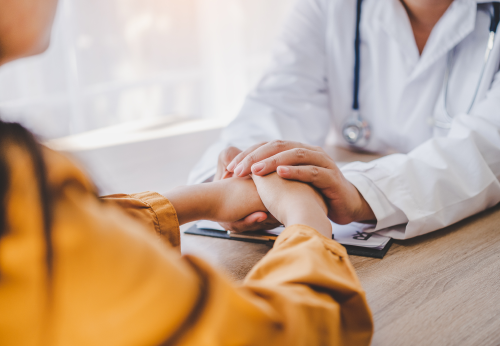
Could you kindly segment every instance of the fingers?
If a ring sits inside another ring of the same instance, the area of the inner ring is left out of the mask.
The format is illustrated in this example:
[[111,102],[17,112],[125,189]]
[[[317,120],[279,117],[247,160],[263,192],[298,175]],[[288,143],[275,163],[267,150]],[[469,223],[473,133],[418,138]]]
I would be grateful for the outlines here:
[[221,161],[226,167],[236,156],[242,152],[241,150],[235,147],[231,146],[221,152],[221,157],[220,155]]
[[227,170],[230,172],[234,172],[235,167],[249,154],[258,148],[266,144],[268,142],[264,142],[252,146],[248,148],[248,149],[244,151],[239,153],[227,166]]
[[256,231],[272,229],[277,227],[281,224],[271,215],[264,212],[257,212],[252,214],[241,220],[235,222],[229,223],[220,223],[225,229],[230,231],[239,233],[251,231]]
[[309,183],[319,189],[323,189],[330,188],[334,186],[339,183],[337,177],[335,170],[314,166],[279,166],[277,170],[278,175],[284,179],[300,181],[305,183]]
[[252,165],[263,160],[273,156],[279,153],[292,149],[297,148],[307,149],[313,151],[322,151],[321,148],[297,142],[276,140],[262,145],[245,156],[241,155],[240,158],[243,157],[240,163],[234,169],[234,175],[242,177],[247,175],[251,173],[251,169]]
[[332,169],[336,167],[334,162],[325,152],[299,148],[288,150],[275,155],[252,165],[251,170],[253,174],[263,176],[276,171],[279,166],[288,166],[309,165]]
[[229,163],[242,151],[235,147],[228,147],[220,153],[218,160],[217,169],[214,179],[214,181],[222,180],[233,176],[233,172],[228,172],[226,168]]
[[233,173],[232,172],[228,172],[226,169],[224,173],[222,176],[221,180],[227,179],[233,177]]

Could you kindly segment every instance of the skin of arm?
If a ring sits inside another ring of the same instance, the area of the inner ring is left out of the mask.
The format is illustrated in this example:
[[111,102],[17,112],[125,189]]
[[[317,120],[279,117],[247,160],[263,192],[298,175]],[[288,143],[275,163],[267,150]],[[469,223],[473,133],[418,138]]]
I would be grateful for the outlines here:
[[286,180],[274,173],[263,177],[256,176],[241,178],[230,178],[211,183],[189,186],[185,186],[174,189],[164,195],[172,204],[177,212],[178,220],[181,225],[193,221],[204,219],[221,222],[231,222],[239,220],[245,216],[258,211],[266,212],[269,210],[277,220],[287,226],[298,224],[309,226],[317,230],[326,237],[331,238],[331,225],[326,215],[327,209],[324,199],[314,188],[307,184]]
[[[272,214],[259,211],[244,217],[243,219],[232,222],[221,222],[220,224],[226,229],[236,232],[240,232],[273,229],[280,226],[280,222],[275,219]],[[221,152],[218,158],[217,171],[214,177],[214,181],[217,181],[233,177],[233,172],[229,172],[226,168],[236,156],[243,152],[239,149],[231,146]]]
[[327,216],[328,209],[324,200],[320,193],[311,186],[303,183],[282,179],[275,173],[264,176],[251,175],[254,181],[260,196],[265,206],[273,215],[273,216],[287,227],[298,224],[308,226],[313,228],[326,237],[331,239],[332,233],[331,224]]
[[283,179],[298,181],[311,184],[320,191],[328,205],[328,217],[333,221],[340,224],[346,224],[353,222],[371,221],[376,219],[372,209],[360,193],[343,175],[335,163],[322,148],[296,142],[278,140],[252,147],[236,156],[228,167],[228,171],[233,171],[236,177],[242,177],[251,174],[255,176],[263,176],[275,172]]
[[230,178],[214,182],[190,186],[182,186],[163,194],[172,204],[177,212],[178,220],[181,225],[190,222],[202,219],[220,222],[231,222],[236,221],[254,212],[268,212],[260,198],[255,185],[250,177],[244,178]]

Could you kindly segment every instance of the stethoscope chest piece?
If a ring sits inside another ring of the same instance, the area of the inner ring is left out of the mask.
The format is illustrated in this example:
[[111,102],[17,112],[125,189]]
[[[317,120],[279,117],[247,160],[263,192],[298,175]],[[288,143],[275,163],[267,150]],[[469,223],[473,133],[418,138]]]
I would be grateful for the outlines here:
[[346,142],[353,146],[360,147],[364,147],[368,144],[370,137],[371,132],[370,127],[367,121],[360,116],[358,111],[354,111],[351,117],[344,123],[342,131],[343,137]]

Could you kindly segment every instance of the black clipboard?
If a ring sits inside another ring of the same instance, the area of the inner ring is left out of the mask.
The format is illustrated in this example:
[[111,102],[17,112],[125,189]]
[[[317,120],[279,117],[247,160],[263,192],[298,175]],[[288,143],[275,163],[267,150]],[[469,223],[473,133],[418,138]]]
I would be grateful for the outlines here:
[[[267,236],[267,237],[257,232],[251,232],[238,235],[232,235],[225,231],[221,231],[210,229],[200,229],[195,224],[188,229],[185,234],[211,237],[232,240],[255,243],[268,244],[272,246],[277,237]],[[383,249],[378,250],[378,249],[369,248],[347,245],[342,245],[346,248],[348,255],[367,257],[382,259],[386,254],[392,245],[394,240],[391,238]]]

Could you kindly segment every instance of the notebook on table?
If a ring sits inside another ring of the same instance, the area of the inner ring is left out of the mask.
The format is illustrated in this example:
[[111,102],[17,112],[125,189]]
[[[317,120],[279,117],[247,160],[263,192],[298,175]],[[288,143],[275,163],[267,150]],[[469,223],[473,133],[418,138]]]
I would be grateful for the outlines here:
[[[377,258],[383,258],[392,244],[392,238],[373,233],[374,226],[369,224],[353,223],[346,225],[339,225],[332,222],[333,238],[345,247],[349,255],[353,255]],[[221,227],[218,223],[210,221],[200,221],[183,233],[187,234],[204,236],[257,243],[273,244],[280,233],[284,230],[283,226],[267,231],[236,233],[228,231]]]

